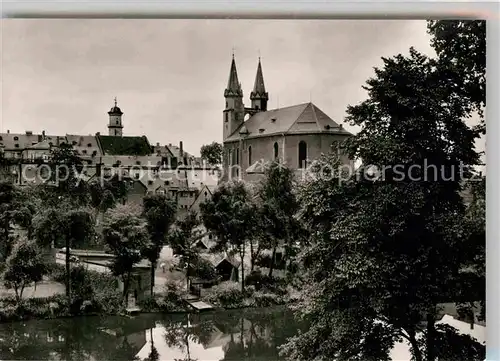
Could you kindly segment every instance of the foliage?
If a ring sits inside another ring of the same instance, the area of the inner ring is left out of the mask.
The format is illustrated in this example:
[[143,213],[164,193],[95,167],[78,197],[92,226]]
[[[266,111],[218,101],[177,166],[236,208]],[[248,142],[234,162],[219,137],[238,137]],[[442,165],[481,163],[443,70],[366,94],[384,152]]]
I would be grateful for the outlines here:
[[280,295],[278,295],[274,293],[258,291],[253,294],[254,306],[257,307],[262,308],[274,306],[278,305],[283,304],[283,300]]
[[262,274],[263,273],[259,270],[250,273],[246,278],[245,285],[253,285],[257,291],[264,290],[282,295],[286,294],[286,280],[282,278],[275,277]]
[[201,158],[205,160],[211,165],[217,165],[222,163],[222,160],[223,148],[222,144],[215,142],[210,143],[212,144],[203,145],[200,150]]
[[199,251],[195,246],[196,241],[200,238],[199,234],[197,232],[197,228],[199,225],[199,221],[197,215],[190,210],[183,218],[176,220],[169,235],[168,242],[174,252],[179,258],[179,266],[186,271],[186,275],[187,289],[189,289],[190,283],[191,270],[194,264],[198,263],[199,255]]
[[85,206],[89,204],[90,200],[90,194],[88,184],[81,177],[85,168],[82,160],[70,144],[61,144],[60,146],[52,148],[49,160],[50,172],[47,181],[39,186],[39,194],[45,205],[57,207],[62,199],[70,199],[73,206]]
[[1,181],[0,184],[0,253],[5,259],[11,251],[12,243],[11,231],[14,224],[27,231],[28,238],[31,238],[33,230],[32,220],[40,205],[37,198],[31,194],[31,189],[18,187],[9,182]]
[[[399,55],[384,60],[384,68],[375,70],[375,77],[367,80],[368,99],[356,106],[347,107],[348,121],[363,128],[347,141],[346,148],[351,158],[360,157],[364,165],[355,176],[346,181],[339,173],[335,158],[327,156],[312,168],[313,176],[306,183],[300,193],[301,215],[311,232],[309,245],[300,256],[306,271],[298,314],[311,322],[310,328],[283,347],[283,352],[292,360],[358,360],[367,359],[388,360],[393,343],[403,338],[410,342],[413,356],[417,361],[436,359],[440,332],[435,326],[438,303],[456,299],[461,267],[474,255],[464,253],[470,242],[463,229],[465,210],[460,194],[462,179],[470,175],[470,166],[478,163],[479,158],[474,149],[474,141],[478,134],[463,122],[471,113],[470,105],[449,87],[449,76],[432,60],[410,48],[410,56]],[[421,323],[425,324],[423,344],[418,337]],[[478,345],[452,344],[452,348],[475,347]],[[375,176],[369,177],[366,169],[372,169],[376,169]],[[439,171],[425,173],[434,168]],[[325,177],[325,169],[331,176]]]
[[479,114],[481,118],[480,131],[485,132],[484,116],[483,110],[486,105],[486,20],[434,20],[428,22],[428,32],[431,36],[431,43],[438,56],[439,64],[452,80],[447,85],[447,87],[454,87],[452,91],[470,104]]
[[101,178],[95,181],[89,182],[90,201],[92,206],[102,212],[106,212],[108,209],[113,208],[116,204],[121,203],[126,198],[128,191],[128,184],[117,175],[115,175],[109,179]]
[[211,199],[201,204],[200,207],[203,222],[206,228],[216,236],[217,243],[216,250],[230,250],[234,249],[238,252],[241,262],[241,290],[244,291],[244,260],[247,241],[255,235],[256,221],[256,206],[252,201],[250,193],[242,182],[236,182],[232,183],[224,183],[215,191]]
[[294,188],[294,176],[293,171],[282,164],[278,162],[273,162],[265,171],[265,176],[258,187],[257,195],[259,208],[259,218],[260,222],[259,233],[259,239],[265,248],[272,250],[272,253],[269,268],[269,276],[271,276],[275,265],[275,260],[277,248],[281,243],[286,249],[290,249],[296,238],[295,232],[299,224],[294,217],[298,209],[298,205]]
[[219,275],[218,275],[217,271],[211,262],[200,256],[196,256],[191,265],[190,271],[190,275],[199,279],[207,281],[213,281],[217,279]]
[[[57,248],[64,247],[67,249],[66,256],[66,275],[70,275],[70,261],[69,263],[70,254],[69,249],[74,248],[80,248],[85,245],[94,240],[95,221],[92,212],[87,208],[73,208],[73,204],[68,204],[67,201],[61,201],[58,207],[50,207],[40,210],[33,219],[34,237],[38,244],[43,247],[53,246]],[[67,297],[71,299],[71,281],[69,277],[65,281]]]
[[242,306],[244,298],[244,290],[242,291],[238,284],[239,283],[227,281],[215,286],[210,289],[206,296],[208,301],[226,308],[237,308]]
[[171,284],[167,291],[164,295],[160,296],[156,295],[157,296],[148,297],[140,301],[139,305],[144,312],[154,312],[171,313],[186,312],[185,302],[184,304],[183,296],[185,292],[176,286]]
[[[80,297],[84,299],[91,299],[92,296],[101,293],[111,293],[116,290],[118,286],[116,278],[108,274],[102,273],[90,269],[86,269],[81,265],[71,268],[71,274],[72,284],[75,288],[75,297]],[[64,265],[53,264],[51,268],[50,275],[51,279],[57,282],[64,282],[66,275],[66,271]]]
[[134,266],[141,261],[143,251],[148,244],[149,240],[149,235],[147,231],[147,224],[141,216],[140,211],[125,205],[120,205],[108,211],[106,211],[103,229],[103,238],[107,247],[115,257],[111,266],[111,269],[114,275],[122,277],[124,285],[123,294],[123,299],[126,300],[131,279],[131,275]]
[[474,305],[471,299],[479,301],[480,306],[479,319],[485,321],[485,311],[486,276],[485,244],[486,234],[485,230],[486,222],[486,212],[485,186],[486,180],[484,176],[474,181],[469,182],[466,187],[469,187],[473,197],[472,201],[467,207],[462,226],[464,230],[464,236],[467,240],[462,249],[463,253],[470,256],[463,260],[460,280],[459,293],[456,300],[457,306],[462,313],[470,317],[474,312]]
[[34,241],[27,240],[26,238],[20,238],[14,245],[12,252],[7,258],[6,262],[6,266],[1,277],[4,284],[7,288],[14,289],[17,301],[20,302],[22,299],[23,292],[26,287],[33,283],[40,282],[46,272],[46,267],[41,252]]
[[54,296],[43,298],[28,298],[19,303],[16,298],[5,298],[0,301],[0,323],[12,321],[23,320],[34,318],[52,318],[68,316],[70,315],[67,300],[64,295],[54,295]]
[[151,263],[151,293],[153,293],[156,266],[161,250],[164,245],[168,231],[175,218],[176,208],[176,204],[165,196],[163,195],[156,194],[146,196],[143,200],[143,216],[146,220],[147,224],[147,228],[150,236],[148,246],[144,249],[143,254]]

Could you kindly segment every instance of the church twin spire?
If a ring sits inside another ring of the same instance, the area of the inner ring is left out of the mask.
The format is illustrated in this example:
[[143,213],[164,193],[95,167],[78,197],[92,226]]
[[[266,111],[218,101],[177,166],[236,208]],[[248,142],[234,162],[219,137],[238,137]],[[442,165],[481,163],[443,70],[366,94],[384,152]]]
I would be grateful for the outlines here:
[[[265,88],[261,62],[260,55],[259,57],[257,71],[254,85],[253,90],[250,95],[250,98],[252,102],[252,108],[267,111],[267,102],[269,98]],[[233,53],[228,84],[224,94],[225,97],[243,97],[243,92],[241,87],[241,83],[239,82],[237,72],[235,60]]]

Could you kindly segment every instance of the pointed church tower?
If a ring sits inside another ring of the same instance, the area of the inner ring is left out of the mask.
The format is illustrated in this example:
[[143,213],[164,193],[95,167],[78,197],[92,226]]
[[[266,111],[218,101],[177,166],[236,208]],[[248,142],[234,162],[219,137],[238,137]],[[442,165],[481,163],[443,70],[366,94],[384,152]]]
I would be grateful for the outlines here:
[[265,89],[264,80],[262,70],[261,62],[259,57],[258,67],[253,90],[250,96],[252,109],[263,111],[267,111],[268,94]]
[[228,84],[224,92],[225,102],[225,108],[223,112],[223,120],[224,124],[223,131],[223,140],[227,139],[244,121],[244,115],[243,92],[240,84],[238,78],[235,61],[233,53]]
[[109,117],[109,121],[108,128],[110,137],[111,136],[117,136],[121,137],[123,134],[123,130],[122,117],[123,113],[119,107],[117,107],[117,100],[115,96],[114,103],[114,107],[112,107],[108,113]]

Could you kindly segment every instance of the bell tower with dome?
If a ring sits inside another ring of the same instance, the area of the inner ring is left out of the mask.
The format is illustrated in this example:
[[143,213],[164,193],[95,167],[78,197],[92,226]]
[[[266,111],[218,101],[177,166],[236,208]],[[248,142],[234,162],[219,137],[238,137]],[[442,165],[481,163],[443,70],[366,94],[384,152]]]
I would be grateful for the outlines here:
[[114,105],[110,110],[108,113],[109,117],[109,122],[108,126],[109,132],[109,136],[116,136],[121,137],[123,134],[123,128],[122,117],[123,113],[119,107],[117,105],[117,101],[116,96],[114,100]]

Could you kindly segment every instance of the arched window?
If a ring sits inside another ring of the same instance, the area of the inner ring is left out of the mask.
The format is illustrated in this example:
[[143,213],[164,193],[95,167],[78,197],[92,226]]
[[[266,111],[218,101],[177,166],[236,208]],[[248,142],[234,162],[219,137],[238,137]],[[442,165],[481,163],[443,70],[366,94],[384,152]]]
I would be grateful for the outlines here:
[[299,142],[298,151],[298,164],[299,168],[305,168],[307,165],[307,145],[305,141],[301,141]]
[[248,162],[249,166],[252,165],[252,148],[250,145],[248,148]]
[[277,142],[275,142],[274,145],[274,160],[276,160],[278,158],[279,154],[279,147]]

